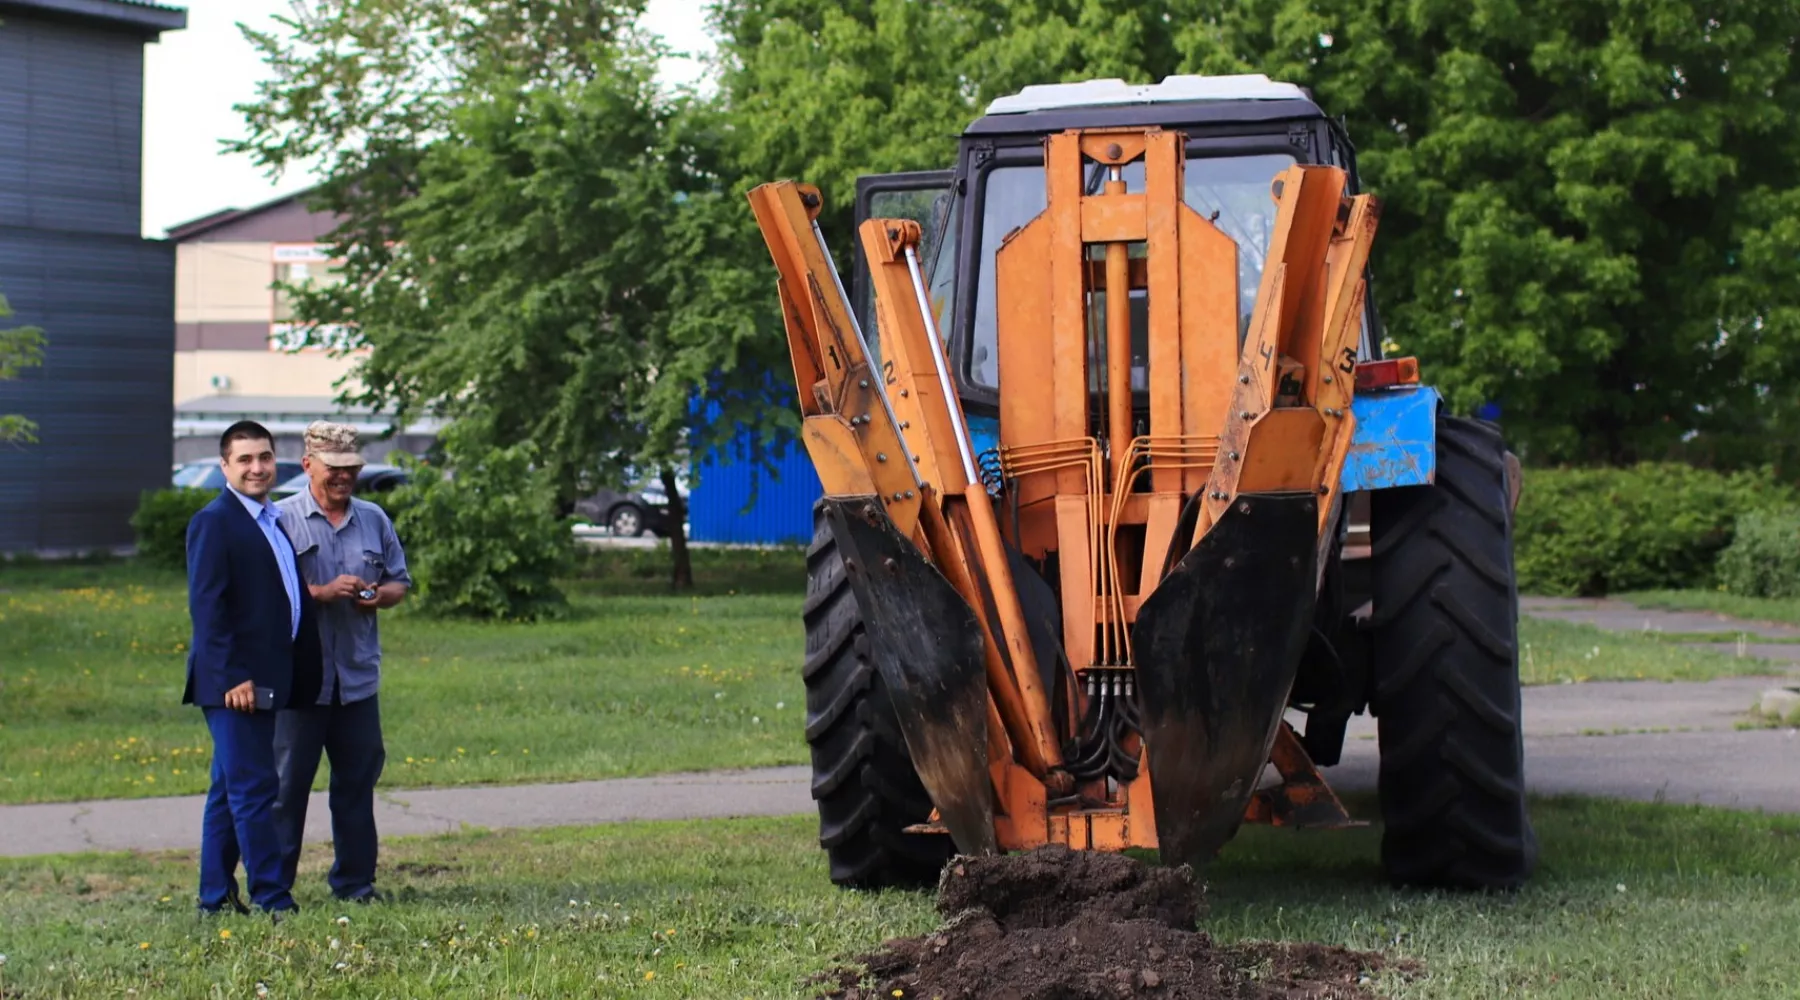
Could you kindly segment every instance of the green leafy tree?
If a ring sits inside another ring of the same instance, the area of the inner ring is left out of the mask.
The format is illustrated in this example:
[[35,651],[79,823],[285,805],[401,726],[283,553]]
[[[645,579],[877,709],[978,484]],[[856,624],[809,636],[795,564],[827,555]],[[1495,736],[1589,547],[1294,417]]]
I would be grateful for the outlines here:
[[1366,186],[1385,200],[1374,262],[1377,301],[1397,349],[1416,354],[1459,411],[1497,401],[1516,444],[1536,463],[1570,460],[1623,462],[1678,453],[1737,466],[1794,456],[1800,411],[1800,132],[1791,127],[1800,84],[1794,53],[1800,7],[1786,0],[1740,0],[1704,5],[1678,0],[1479,0],[1469,3],[1386,0],[951,0],[929,5],[890,0],[716,0],[712,17],[725,36],[723,81],[740,118],[747,172],[819,182],[842,220],[856,174],[947,165],[953,134],[991,98],[1029,84],[1111,76],[1147,83],[1172,72],[1261,72],[1311,88],[1328,112],[1346,117]]
[[[0,329],[0,382],[16,379],[21,371],[41,364],[44,341],[41,330],[33,326],[22,326],[9,329]],[[0,443],[36,443],[36,423],[21,415],[0,413]],[[0,320],[9,317],[14,313],[4,296],[0,294]]]
[[720,37],[721,79],[738,130],[741,169],[760,180],[791,176],[820,186],[832,218],[821,221],[832,238],[849,232],[855,180],[859,174],[945,167],[952,161],[956,135],[992,99],[1030,84],[1100,76],[1159,77],[1175,70],[1174,43],[1162,20],[1169,6],[1162,0],[1015,0],[959,0],[925,4],[902,0],[716,0],[709,5],[710,22]]
[[[768,374],[787,362],[776,314],[743,307],[746,298],[771,294],[755,231],[725,156],[732,137],[717,108],[687,92],[665,93],[652,79],[661,46],[626,29],[641,3],[583,4],[584,17],[574,22],[571,3],[455,3],[448,0],[329,0],[280,35],[256,36],[275,74],[246,112],[252,133],[239,147],[276,169],[322,155],[330,158],[317,200],[345,220],[330,239],[345,264],[341,282],[296,291],[296,312],[316,332],[351,328],[349,343],[371,349],[356,373],[367,388],[354,399],[407,414],[431,410],[480,429],[491,447],[531,440],[561,510],[594,485],[627,479],[627,469],[658,470],[679,524],[684,510],[675,469],[736,436],[740,427],[792,429],[792,404],[766,390]],[[693,583],[684,536],[672,537],[674,584]],[[713,420],[693,419],[696,396],[717,407]],[[479,27],[490,20],[506,27],[496,35]]]
[[567,610],[567,600],[556,580],[573,568],[574,542],[567,522],[555,515],[551,501],[552,487],[535,445],[527,441],[495,448],[477,418],[457,423],[443,441],[451,472],[405,458],[414,480],[394,491],[390,499],[397,533],[409,550],[408,569],[416,581],[419,610],[428,614],[523,622],[559,616]]
[[1606,0],[1578,5],[1541,0],[1447,4],[1251,1],[1193,7],[1218,13],[1180,39],[1187,62],[1212,70],[1256,69],[1311,85],[1326,106],[1347,115],[1369,183],[1386,201],[1377,268],[1392,338],[1427,361],[1461,408],[1496,399],[1536,458],[1626,461],[1669,453],[1695,435],[1743,460],[1755,457],[1762,428],[1796,402],[1800,334],[1800,140],[1789,111],[1800,96],[1800,68],[1793,58],[1800,8],[1784,0],[1749,0],[1705,5],[1676,0]]

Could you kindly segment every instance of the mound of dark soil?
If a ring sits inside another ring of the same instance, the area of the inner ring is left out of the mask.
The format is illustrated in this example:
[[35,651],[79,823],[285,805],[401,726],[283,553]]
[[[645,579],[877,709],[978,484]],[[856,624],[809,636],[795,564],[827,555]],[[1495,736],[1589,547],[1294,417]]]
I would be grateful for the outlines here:
[[1125,856],[1054,846],[1003,857],[956,859],[941,875],[936,906],[946,922],[928,936],[887,941],[879,951],[855,957],[854,965],[817,976],[810,982],[824,987],[819,996],[851,1000],[1113,1000],[1142,997],[1199,1000],[1347,1000],[1374,996],[1363,984],[1385,965],[1382,955],[1311,944],[1263,943],[1222,947],[1194,927],[1204,896],[1189,870],[1145,866]]

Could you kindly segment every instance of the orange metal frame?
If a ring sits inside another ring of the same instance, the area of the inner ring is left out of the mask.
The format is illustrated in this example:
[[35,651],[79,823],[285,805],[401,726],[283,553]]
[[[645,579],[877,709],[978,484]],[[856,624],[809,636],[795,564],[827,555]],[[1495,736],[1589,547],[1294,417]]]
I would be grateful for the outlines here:
[[[1054,557],[1066,662],[1075,672],[1104,671],[1105,683],[1130,683],[1132,625],[1169,559],[1197,543],[1239,491],[1312,490],[1322,495],[1319,545],[1324,553],[1338,519],[1334,488],[1354,429],[1350,408],[1367,257],[1379,213],[1370,196],[1345,197],[1346,172],[1329,166],[1294,166],[1270,180],[1277,218],[1249,330],[1239,333],[1237,245],[1183,200],[1184,136],[1179,132],[1137,128],[1072,130],[1045,139],[1047,209],[999,247],[995,267],[1000,398],[1000,465],[1017,508],[1017,536],[1008,538],[979,479],[916,259],[920,227],[907,220],[870,219],[860,227],[886,360],[877,373],[816,227],[818,191],[787,181],[759,186],[749,196],[776,265],[809,453],[828,495],[879,495],[894,523],[931,558],[983,622],[990,701],[987,746],[995,794],[996,840],[1006,850],[1054,842],[1101,850],[1157,846],[1146,752],[1135,735],[1125,749],[1140,760],[1136,778],[1075,783],[1065,768],[1051,701],[1061,698],[1067,720],[1081,719],[1089,697],[1084,684],[1066,675],[1061,692],[1044,689],[1004,545],[1041,564]],[[1271,753],[1285,783],[1251,801],[1247,820],[1336,824],[1348,818],[1284,723]],[[1147,297],[1146,357],[1132,364],[1131,293]],[[1196,492],[1203,497],[1192,533],[1179,538],[1183,507]],[[1122,168],[1143,160],[1144,190],[1127,191]],[[1108,175],[1098,194],[1084,194],[1083,177],[1092,168]]]

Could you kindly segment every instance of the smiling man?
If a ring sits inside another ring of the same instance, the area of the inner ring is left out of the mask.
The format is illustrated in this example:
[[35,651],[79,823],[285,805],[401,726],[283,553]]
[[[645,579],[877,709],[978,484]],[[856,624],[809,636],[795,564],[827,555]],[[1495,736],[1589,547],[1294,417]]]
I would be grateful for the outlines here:
[[315,703],[294,703],[277,721],[276,752],[281,786],[276,812],[283,839],[283,875],[291,884],[298,865],[310,789],[323,751],[331,766],[328,795],[335,859],[327,881],[336,898],[361,902],[373,901],[378,847],[373,798],[385,761],[378,701],[381,654],[376,614],[402,601],[411,585],[404,554],[389,518],[380,506],[352,495],[363,464],[354,427],[320,420],[307,427],[302,465],[308,477],[308,488],[278,503],[282,525],[295,540],[301,574],[311,596],[320,603],[319,638],[325,655],[322,683]]
[[191,519],[187,531],[187,555],[192,636],[182,703],[201,707],[214,744],[211,784],[204,804],[198,904],[202,912],[249,911],[240,898],[235,872],[241,858],[253,902],[277,917],[296,908],[291,895],[292,875],[284,877],[274,808],[279,786],[274,747],[277,711],[290,703],[309,703],[316,697],[321,663],[313,601],[299,579],[294,548],[267,496],[275,481],[276,466],[271,433],[254,421],[239,421],[224,431],[219,448],[227,484],[217,497]]

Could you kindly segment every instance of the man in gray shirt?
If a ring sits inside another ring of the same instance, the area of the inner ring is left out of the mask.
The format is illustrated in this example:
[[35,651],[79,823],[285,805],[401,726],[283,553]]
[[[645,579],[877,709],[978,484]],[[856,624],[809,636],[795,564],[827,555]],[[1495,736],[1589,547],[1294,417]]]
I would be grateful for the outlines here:
[[329,802],[335,859],[327,881],[337,899],[366,902],[379,898],[374,886],[378,846],[374,812],[374,789],[385,762],[378,703],[381,653],[376,615],[404,599],[412,581],[390,519],[378,505],[351,495],[363,463],[354,427],[320,420],[307,427],[302,464],[309,478],[308,488],[277,503],[281,526],[294,543],[302,580],[317,603],[324,667],[317,703],[278,712],[274,745],[280,784],[275,813],[282,836],[284,884],[293,884],[301,848],[308,798],[322,751],[330,761]]

